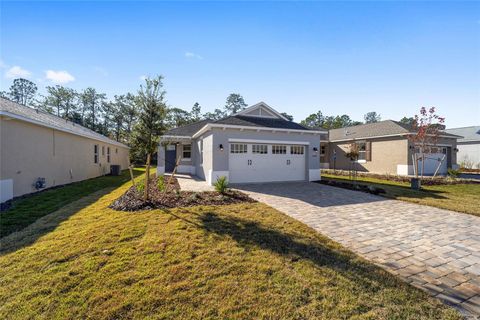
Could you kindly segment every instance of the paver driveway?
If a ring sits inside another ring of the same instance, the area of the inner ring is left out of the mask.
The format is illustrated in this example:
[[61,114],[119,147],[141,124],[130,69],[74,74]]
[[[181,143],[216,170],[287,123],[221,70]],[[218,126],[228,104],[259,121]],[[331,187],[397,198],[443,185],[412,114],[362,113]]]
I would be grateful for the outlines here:
[[400,201],[392,200],[364,193],[313,183],[298,182],[300,183],[276,183],[235,186],[254,198],[267,204],[306,224],[416,286],[457,307],[468,316],[475,318],[480,316],[480,217]]

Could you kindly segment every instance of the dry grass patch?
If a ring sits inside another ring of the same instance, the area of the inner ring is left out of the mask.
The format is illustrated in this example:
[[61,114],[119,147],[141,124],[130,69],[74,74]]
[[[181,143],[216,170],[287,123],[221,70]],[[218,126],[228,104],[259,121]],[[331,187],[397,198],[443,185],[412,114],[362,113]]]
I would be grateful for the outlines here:
[[[250,203],[225,206],[209,206],[133,212],[120,212],[109,209],[108,205],[129,187],[125,185],[109,194],[95,193],[40,219],[25,229],[3,238],[0,260],[0,318],[7,319],[41,318],[46,319],[119,319],[123,318],[184,319],[426,319],[459,319],[458,314],[452,309],[367,262],[297,221],[261,203]],[[55,226],[45,233],[44,224]]]

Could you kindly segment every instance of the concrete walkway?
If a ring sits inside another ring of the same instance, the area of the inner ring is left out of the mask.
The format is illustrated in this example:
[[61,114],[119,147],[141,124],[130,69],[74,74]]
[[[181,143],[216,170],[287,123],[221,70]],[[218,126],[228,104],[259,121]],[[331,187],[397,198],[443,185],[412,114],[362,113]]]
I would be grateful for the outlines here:
[[256,199],[269,205],[306,224],[394,274],[399,276],[406,281],[455,306],[471,319],[480,319],[480,217],[400,201],[392,200],[364,193],[312,183],[298,183],[280,183],[245,185],[236,187]]
[[[195,176],[183,174],[175,174],[175,178],[176,177],[182,191],[190,191],[199,192],[208,191],[212,191],[214,190],[213,186],[208,185],[205,181]],[[170,174],[166,174],[167,177]]]

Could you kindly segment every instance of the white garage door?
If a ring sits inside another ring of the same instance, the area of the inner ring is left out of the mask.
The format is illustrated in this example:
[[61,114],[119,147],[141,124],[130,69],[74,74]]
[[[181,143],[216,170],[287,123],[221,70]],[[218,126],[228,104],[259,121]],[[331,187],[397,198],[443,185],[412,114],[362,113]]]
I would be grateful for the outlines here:
[[305,146],[301,145],[273,144],[259,144],[237,143],[231,143],[229,150],[229,182],[236,183],[264,182],[287,181],[294,181],[305,180],[306,175],[305,164],[306,160],[305,155],[306,151]]
[[[425,155],[425,165],[423,174],[426,175],[433,175],[439,166],[438,173],[436,174],[443,175],[447,173],[447,162],[446,155],[443,153],[430,153]],[[422,160],[419,160],[419,167],[418,165],[419,174],[423,173],[422,172],[423,165],[422,164]],[[419,159],[422,156],[418,155]]]

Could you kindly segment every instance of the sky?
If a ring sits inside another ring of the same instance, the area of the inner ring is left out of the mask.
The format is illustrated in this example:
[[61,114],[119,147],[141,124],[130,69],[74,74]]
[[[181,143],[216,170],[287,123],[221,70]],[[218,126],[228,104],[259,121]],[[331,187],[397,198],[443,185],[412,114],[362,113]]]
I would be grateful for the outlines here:
[[90,86],[110,96],[137,91],[145,76],[163,75],[169,105],[189,110],[195,102],[199,102],[204,112],[223,107],[228,93],[240,93],[249,105],[262,101],[279,111],[290,113],[297,122],[320,109],[324,115],[348,114],[355,120],[362,120],[365,113],[376,110],[383,118],[396,120],[416,114],[421,106],[435,106],[439,114],[446,117],[446,127],[480,125],[480,2],[224,2],[130,2],[122,1],[80,2],[64,1],[46,2],[0,1],[0,90],[7,90],[15,77],[25,77],[35,82],[42,93],[47,85],[61,84],[79,90]]

